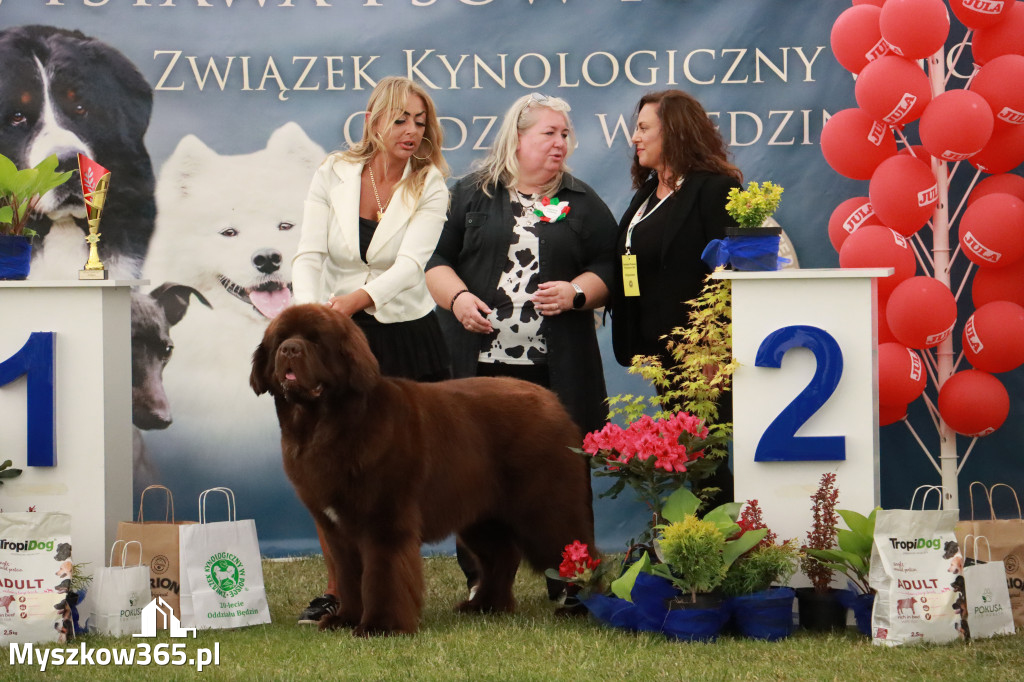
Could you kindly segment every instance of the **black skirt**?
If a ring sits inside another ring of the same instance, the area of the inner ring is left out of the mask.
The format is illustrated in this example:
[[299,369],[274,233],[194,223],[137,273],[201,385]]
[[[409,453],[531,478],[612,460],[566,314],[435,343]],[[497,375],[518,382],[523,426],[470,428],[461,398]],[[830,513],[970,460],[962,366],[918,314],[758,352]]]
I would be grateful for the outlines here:
[[381,371],[386,376],[413,379],[419,381],[434,381],[446,379],[451,377],[449,355],[437,317],[433,311],[416,320],[393,323],[383,323],[362,310],[351,317],[358,324],[367,337],[371,350],[379,362]]

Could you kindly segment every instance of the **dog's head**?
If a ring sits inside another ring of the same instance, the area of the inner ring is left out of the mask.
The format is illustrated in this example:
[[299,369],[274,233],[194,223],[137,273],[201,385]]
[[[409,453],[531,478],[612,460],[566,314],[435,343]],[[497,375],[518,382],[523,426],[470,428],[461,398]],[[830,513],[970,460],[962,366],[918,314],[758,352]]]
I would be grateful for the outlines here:
[[944,545],[943,554],[943,559],[950,559],[954,557],[959,551],[958,543],[955,541],[946,541]]
[[[60,170],[77,170],[77,153],[85,154],[110,170],[115,179],[144,174],[151,178],[148,156],[143,141],[152,110],[152,90],[142,75],[126,57],[111,46],[78,32],[47,26],[23,26],[0,31],[0,63],[5,64],[0,79],[0,107],[4,117],[0,132],[0,152],[12,159],[19,168],[32,167],[49,156],[57,154]],[[69,215],[81,218],[86,214],[80,187],[76,178],[44,196],[37,210],[53,219]]]
[[379,366],[362,331],[350,318],[321,304],[306,304],[289,307],[272,320],[253,356],[250,384],[257,395],[268,392],[289,402],[314,402],[325,394],[368,393],[380,379]]
[[192,296],[208,307],[209,303],[203,295],[190,286],[165,282],[148,294],[132,292],[131,297],[132,382],[132,421],[137,428],[145,430],[166,428],[172,422],[171,409],[164,389],[163,371],[171,356],[174,347],[170,335],[170,328],[179,322],[185,314]]

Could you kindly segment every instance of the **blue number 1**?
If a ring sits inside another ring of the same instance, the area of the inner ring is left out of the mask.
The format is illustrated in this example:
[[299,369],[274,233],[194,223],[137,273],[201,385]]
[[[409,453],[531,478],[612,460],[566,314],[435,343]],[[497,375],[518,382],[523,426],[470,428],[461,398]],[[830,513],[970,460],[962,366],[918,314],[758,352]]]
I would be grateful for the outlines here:
[[54,399],[54,332],[33,332],[22,348],[9,358],[0,363],[0,388],[27,374],[27,466],[54,466],[56,462],[55,452]]
[[797,431],[834,393],[843,371],[843,358],[839,344],[829,333],[815,326],[795,325],[774,331],[765,338],[756,354],[755,365],[759,367],[780,368],[783,357],[790,348],[803,347],[812,351],[817,362],[815,373],[810,382],[794,400],[784,408],[763,433],[755,451],[754,461],[820,461],[845,459],[845,436],[795,436]]

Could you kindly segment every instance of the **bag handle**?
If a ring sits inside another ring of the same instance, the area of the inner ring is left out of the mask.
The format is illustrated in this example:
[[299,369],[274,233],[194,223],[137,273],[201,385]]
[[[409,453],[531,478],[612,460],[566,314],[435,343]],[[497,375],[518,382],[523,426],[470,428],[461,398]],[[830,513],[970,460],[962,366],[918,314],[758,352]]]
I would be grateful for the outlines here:
[[1018,511],[1018,519],[1022,519],[1022,512],[1019,498],[1015,490],[1008,484],[1000,482],[992,485],[987,492],[988,499],[991,515],[991,519],[995,520],[997,518],[992,500],[993,494],[996,488],[1003,487],[1007,488],[1013,495]]
[[226,487],[215,487],[201,492],[199,496],[199,515],[200,523],[206,523],[206,503],[208,493],[217,492],[224,494],[227,502],[227,511],[228,521],[236,521],[236,508],[235,497],[233,491]]
[[913,510],[916,497],[919,491],[924,490],[921,502],[921,509],[923,510],[930,493],[936,492],[938,496],[938,509],[942,510],[942,503],[944,492],[944,488],[940,485],[922,485],[915,489],[910,504],[910,509]]
[[968,489],[971,508],[971,521],[975,521],[975,514],[973,496],[973,489],[975,485],[979,485],[984,493],[985,500],[988,500],[990,508],[991,508],[990,492],[984,484],[980,481],[973,481],[970,485]]
[[[992,560],[990,544],[986,536],[982,535],[975,535],[973,542],[973,557],[976,562],[980,561],[978,546],[978,540],[985,540],[986,549],[988,550],[988,561],[985,563],[990,563]],[[965,536],[965,543],[967,538]]]
[[136,540],[127,541],[118,539],[112,544],[108,561],[108,566],[113,568],[113,556],[118,545],[122,545],[121,558],[121,562],[120,567],[126,567],[128,547],[131,545],[137,545],[139,550],[139,558],[136,566],[142,566],[142,543]]
[[169,489],[162,485],[150,485],[143,490],[140,494],[140,499],[138,517],[138,523],[144,523],[143,517],[144,499],[146,492],[152,489],[162,490],[166,493],[165,502],[165,520],[174,523],[174,510],[173,495]]

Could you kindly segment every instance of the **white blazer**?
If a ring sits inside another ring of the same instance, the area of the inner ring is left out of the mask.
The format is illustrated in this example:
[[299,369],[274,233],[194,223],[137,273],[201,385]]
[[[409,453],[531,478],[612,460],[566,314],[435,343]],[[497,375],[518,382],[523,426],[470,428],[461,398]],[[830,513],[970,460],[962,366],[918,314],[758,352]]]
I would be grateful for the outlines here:
[[[333,295],[343,295],[362,288],[374,302],[366,311],[385,324],[418,319],[431,311],[435,304],[426,287],[424,269],[435,248],[444,224],[449,201],[448,191],[442,173],[434,167],[429,173],[421,197],[414,201],[405,186],[393,196],[373,236],[366,254],[368,262],[363,262],[359,253],[359,212],[361,164],[347,161],[337,152],[328,156],[315,173],[305,204],[298,250],[293,260],[293,293],[296,303],[325,302]],[[408,176],[411,167],[407,164],[402,178]]]

